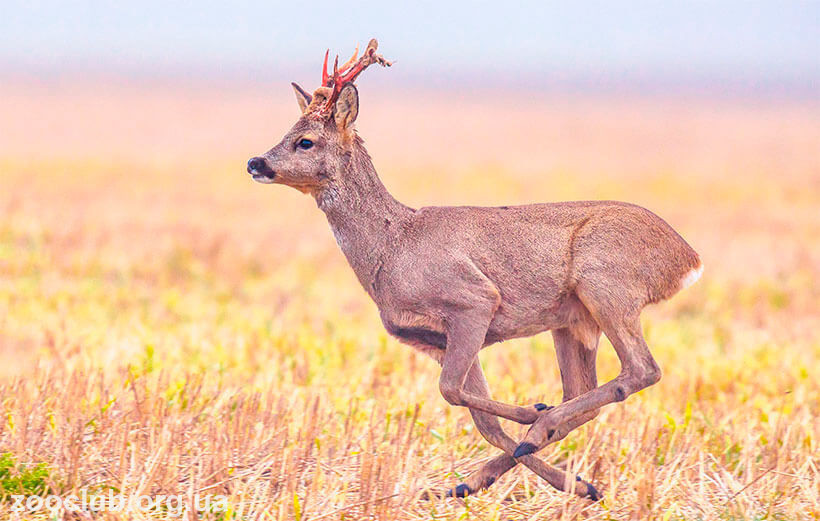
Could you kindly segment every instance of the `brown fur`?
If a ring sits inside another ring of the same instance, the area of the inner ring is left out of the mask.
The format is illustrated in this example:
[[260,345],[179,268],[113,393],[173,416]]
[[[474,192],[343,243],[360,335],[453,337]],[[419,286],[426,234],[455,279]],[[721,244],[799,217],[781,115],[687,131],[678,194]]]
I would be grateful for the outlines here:
[[[366,292],[376,303],[387,331],[442,363],[440,389],[448,403],[469,407],[480,433],[503,452],[466,483],[471,492],[487,486],[519,460],[562,491],[567,481],[563,473],[543,463],[530,453],[560,439],[597,414],[599,408],[658,381],[661,373],[642,338],[638,314],[648,304],[669,298],[677,292],[687,274],[701,267],[698,255],[665,221],[646,209],[628,203],[600,201],[537,204],[506,207],[407,207],[392,197],[381,182],[353,125],[358,113],[358,92],[348,83],[328,118],[313,118],[308,107],[320,102],[321,91],[310,100],[303,90],[294,87],[304,114],[279,144],[262,156],[264,168],[252,170],[256,180],[285,184],[312,195],[326,216],[338,243]],[[532,406],[513,406],[492,400],[475,356],[482,347],[509,339],[553,330],[564,390],[564,403],[544,411]],[[598,388],[594,365],[600,332],[606,333],[621,360],[622,373]],[[525,439],[518,447],[502,430],[497,417],[533,424]],[[577,494],[594,498],[598,495],[589,484],[571,481]],[[305,135],[315,143],[308,151],[296,146]]]

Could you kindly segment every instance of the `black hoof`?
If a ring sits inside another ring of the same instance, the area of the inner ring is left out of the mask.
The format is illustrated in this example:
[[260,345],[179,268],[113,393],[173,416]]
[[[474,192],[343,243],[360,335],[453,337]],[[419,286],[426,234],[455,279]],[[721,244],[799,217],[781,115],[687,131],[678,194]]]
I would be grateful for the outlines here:
[[449,489],[446,495],[448,497],[457,497],[459,498],[466,497],[472,494],[471,489],[465,484],[460,484],[454,489]]
[[549,406],[543,403],[536,403],[535,405],[534,403],[534,408],[538,411],[550,410],[550,409],[554,408],[553,406]]
[[580,476],[576,476],[576,481],[580,481],[585,483],[587,487],[587,493],[586,497],[595,502],[596,502],[602,499],[601,495],[593,485],[582,480]]
[[513,457],[518,458],[530,454],[534,453],[538,448],[533,444],[528,442],[524,442],[519,444],[514,452]]

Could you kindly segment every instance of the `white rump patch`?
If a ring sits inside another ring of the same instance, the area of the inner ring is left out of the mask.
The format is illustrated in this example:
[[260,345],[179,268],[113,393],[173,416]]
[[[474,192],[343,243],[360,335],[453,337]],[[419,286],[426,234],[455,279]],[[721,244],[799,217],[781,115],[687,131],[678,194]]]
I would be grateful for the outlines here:
[[680,289],[682,290],[689,287],[697,281],[698,281],[702,274],[704,267],[702,263],[698,267],[691,270],[681,279],[680,284]]

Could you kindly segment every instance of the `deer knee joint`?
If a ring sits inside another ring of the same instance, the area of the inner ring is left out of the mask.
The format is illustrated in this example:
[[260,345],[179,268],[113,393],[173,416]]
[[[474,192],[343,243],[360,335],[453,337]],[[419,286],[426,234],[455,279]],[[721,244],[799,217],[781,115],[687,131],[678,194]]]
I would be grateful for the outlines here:
[[660,369],[657,364],[653,364],[647,371],[645,375],[642,383],[647,387],[656,383],[661,380],[662,374]]
[[457,406],[462,404],[461,389],[458,388],[447,383],[440,383],[440,392],[444,399],[451,405]]
[[661,378],[662,374],[660,369],[654,362],[648,366],[644,368],[634,380],[635,392],[648,387],[658,382]]

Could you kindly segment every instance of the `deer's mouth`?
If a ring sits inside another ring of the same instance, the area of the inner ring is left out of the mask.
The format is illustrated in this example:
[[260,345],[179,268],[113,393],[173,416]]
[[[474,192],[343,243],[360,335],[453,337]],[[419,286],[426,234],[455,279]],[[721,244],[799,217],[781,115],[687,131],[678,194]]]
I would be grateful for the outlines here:
[[260,183],[266,184],[270,184],[274,182],[275,173],[271,172],[269,173],[265,173],[254,172],[252,175],[253,180]]

